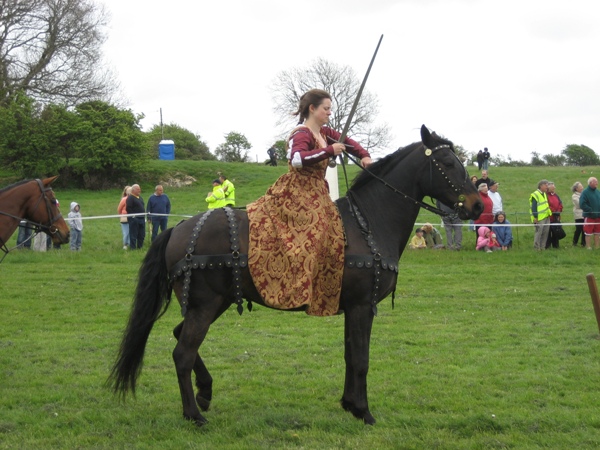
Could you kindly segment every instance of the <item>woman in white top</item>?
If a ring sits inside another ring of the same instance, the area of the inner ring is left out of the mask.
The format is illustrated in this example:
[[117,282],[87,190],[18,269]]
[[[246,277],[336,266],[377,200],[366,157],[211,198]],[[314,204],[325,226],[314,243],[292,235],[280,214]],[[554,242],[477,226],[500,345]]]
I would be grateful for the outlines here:
[[583,212],[580,206],[579,201],[581,193],[584,187],[581,182],[577,181],[572,187],[572,193],[573,211],[575,222],[577,223],[574,234],[573,239],[573,246],[577,246],[579,241],[581,241],[581,246],[585,248],[585,236],[583,232],[583,222],[584,224]]

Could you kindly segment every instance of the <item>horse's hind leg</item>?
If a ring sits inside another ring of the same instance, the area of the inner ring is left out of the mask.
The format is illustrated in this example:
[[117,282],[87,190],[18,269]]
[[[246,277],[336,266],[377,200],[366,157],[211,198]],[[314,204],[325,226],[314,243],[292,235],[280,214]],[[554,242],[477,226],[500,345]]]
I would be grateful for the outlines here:
[[366,302],[365,304],[347,306],[345,310],[345,328],[344,332],[345,342],[345,357],[346,369],[344,391],[341,401],[342,407],[346,410],[351,412],[354,416],[363,420],[365,424],[374,424],[375,420],[368,409],[367,388],[367,377],[369,366],[369,352],[373,315],[370,303]]
[[[198,353],[197,353],[193,368],[193,370],[196,376],[196,388],[197,386],[196,402],[202,411],[208,411],[212,397],[212,388],[213,380],[202,359]],[[183,327],[183,321],[172,331],[178,341]]]
[[207,333],[213,317],[201,308],[190,308],[187,313],[180,331],[177,344],[173,352],[173,359],[175,364],[182,401],[184,418],[194,421],[199,426],[208,422],[200,413],[194,395],[194,391],[191,378],[191,372],[196,366],[199,358],[198,354],[198,350]]

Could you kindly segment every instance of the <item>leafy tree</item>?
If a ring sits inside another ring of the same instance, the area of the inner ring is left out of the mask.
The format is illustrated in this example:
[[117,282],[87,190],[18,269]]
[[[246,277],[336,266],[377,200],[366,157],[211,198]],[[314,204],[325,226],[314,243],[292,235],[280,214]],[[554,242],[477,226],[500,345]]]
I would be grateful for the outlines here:
[[226,162],[248,162],[248,152],[252,147],[246,137],[242,134],[235,132],[230,132],[225,137],[225,143],[219,145],[216,150],[215,153],[220,160]]
[[137,116],[128,110],[122,110],[101,100],[80,104],[74,111],[62,105],[48,104],[42,110],[35,101],[22,93],[18,93],[5,107],[0,106],[0,162],[27,178],[61,174],[60,182],[66,183],[70,177],[75,177],[80,184],[92,188],[103,188],[122,184],[125,178],[135,171],[144,157],[145,141],[139,122],[143,116]]
[[37,154],[32,156],[32,160],[36,161],[35,172],[29,176],[38,176],[42,174],[51,175],[60,174],[60,182],[65,185],[71,180],[72,170],[71,162],[80,156],[77,153],[76,142],[78,130],[79,118],[75,112],[62,105],[55,105],[51,104],[44,107],[40,115],[36,134]]
[[158,144],[163,138],[164,133],[164,139],[172,139],[175,143],[176,159],[213,160],[217,158],[210,153],[208,145],[202,141],[199,135],[195,135],[190,131],[174,123],[162,127],[159,125],[154,125],[147,135],[150,148],[150,154],[152,158],[158,158]]
[[20,91],[39,101],[60,103],[72,106],[83,101],[108,97],[116,85],[109,71],[101,67],[101,47],[106,38],[103,30],[106,25],[106,16],[102,7],[89,0],[0,0],[0,104],[9,105],[12,98]]
[[75,112],[62,105],[58,105],[50,104],[45,107],[41,114],[39,131],[43,138],[47,152],[57,155],[60,159],[64,160],[65,165],[69,165],[72,158],[78,158],[75,142],[77,137],[79,117]]
[[541,158],[538,152],[532,152],[531,155],[532,153],[531,165],[534,166],[542,166],[546,165],[545,161]]
[[598,155],[590,148],[584,145],[569,144],[563,149],[561,153],[566,159],[566,163],[570,165],[583,166],[600,165],[600,159]]
[[91,188],[97,189],[109,187],[118,184],[122,184],[122,179],[130,175],[138,169],[145,158],[145,138],[139,123],[143,116],[135,114],[129,110],[122,110],[103,101],[94,101],[77,105],[76,112],[79,117],[75,147],[81,159],[75,171],[82,174],[85,186]]
[[502,167],[521,167],[530,165],[526,162],[521,160],[513,160],[509,155],[506,160],[502,155],[497,155],[490,158],[490,162],[495,166]]
[[[471,165],[477,165],[477,153],[473,151],[469,151],[468,153],[467,151],[467,156],[468,164]],[[490,162],[492,162],[492,159],[494,158],[490,158]]]
[[[357,76],[350,66],[339,66],[319,57],[307,68],[297,68],[279,73],[273,83],[273,98],[275,105],[274,110],[278,117],[277,125],[289,130],[297,122],[297,118],[291,114],[297,110],[300,97],[305,92],[313,88],[320,88],[326,90],[332,96],[333,112],[330,118],[329,126],[341,132],[343,129],[359,89],[362,81]],[[375,125],[375,119],[378,113],[378,98],[365,89],[360,100],[350,125],[348,134],[358,141],[367,149],[385,148],[390,141],[390,132],[387,124]]]
[[285,140],[279,140],[275,142],[274,147],[276,151],[278,161],[286,161],[287,159],[287,153],[286,146],[287,144]]
[[559,155],[547,154],[543,156],[543,158],[548,166],[563,166],[565,165],[566,157],[563,155]]
[[0,157],[2,164],[20,172],[27,176],[29,169],[27,168],[29,160],[26,156],[31,152],[38,153],[34,141],[38,123],[36,117],[35,102],[23,93],[19,91],[4,107],[0,107]]
[[454,144],[454,148],[455,152],[456,155],[463,164],[468,163],[468,153],[464,148],[462,145]]
[[73,126],[77,118],[73,112],[68,111],[65,107],[56,105],[48,105],[39,113],[39,106],[32,99],[21,93],[16,96],[5,109],[0,106],[0,153],[3,163],[20,173],[23,177],[28,178],[61,174],[61,181],[65,181],[66,168],[70,158],[74,157],[73,139],[75,138]]

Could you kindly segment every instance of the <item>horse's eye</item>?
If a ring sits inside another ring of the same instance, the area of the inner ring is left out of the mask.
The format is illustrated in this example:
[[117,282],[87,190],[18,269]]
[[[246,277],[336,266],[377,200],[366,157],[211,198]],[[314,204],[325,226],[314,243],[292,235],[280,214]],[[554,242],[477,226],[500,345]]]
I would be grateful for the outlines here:
[[57,200],[56,199],[52,199],[51,202],[54,206],[55,205],[57,204]]
[[452,168],[454,162],[452,159],[446,158],[442,158],[440,161],[442,165],[446,168]]

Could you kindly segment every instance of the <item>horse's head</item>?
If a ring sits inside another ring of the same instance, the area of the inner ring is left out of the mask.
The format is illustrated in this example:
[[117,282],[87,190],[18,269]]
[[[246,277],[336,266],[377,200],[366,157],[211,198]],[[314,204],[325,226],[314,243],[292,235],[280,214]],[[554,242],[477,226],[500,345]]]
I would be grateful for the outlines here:
[[42,230],[50,235],[54,243],[63,244],[69,242],[70,229],[60,212],[57,200],[53,191],[51,185],[59,176],[55,176],[41,180],[35,180],[29,183],[32,185],[33,192],[30,196],[25,206],[25,214],[24,218],[41,225]]
[[415,151],[420,151],[426,163],[424,172],[419,181],[423,194],[434,198],[454,209],[462,220],[478,218],[483,211],[483,205],[479,193],[471,182],[464,166],[455,153],[452,142],[430,132],[424,124],[421,128],[422,147]]

